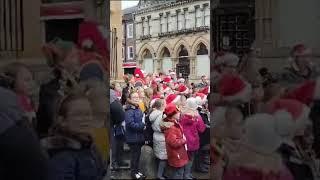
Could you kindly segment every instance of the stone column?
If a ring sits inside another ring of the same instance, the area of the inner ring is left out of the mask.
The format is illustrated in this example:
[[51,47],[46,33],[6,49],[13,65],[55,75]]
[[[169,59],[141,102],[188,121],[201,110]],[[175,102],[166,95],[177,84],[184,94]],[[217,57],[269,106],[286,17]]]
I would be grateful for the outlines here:
[[197,74],[195,73],[197,73],[196,68],[197,64],[196,63],[196,57],[195,56],[191,56],[190,58],[189,56],[190,62],[190,75],[191,79],[195,79]]
[[158,72],[163,71],[162,66],[162,64],[163,58],[158,58],[157,61],[157,70],[156,68],[157,71],[155,72],[160,73]]

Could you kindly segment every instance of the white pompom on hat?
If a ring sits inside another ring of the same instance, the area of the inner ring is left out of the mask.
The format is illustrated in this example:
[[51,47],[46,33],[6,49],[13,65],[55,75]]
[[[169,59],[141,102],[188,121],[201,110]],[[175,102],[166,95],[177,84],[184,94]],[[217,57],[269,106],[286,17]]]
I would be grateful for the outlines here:
[[[300,102],[296,100],[290,99],[278,99],[268,104],[267,108],[267,112],[268,112],[275,115],[277,120],[278,119],[283,119],[282,115],[283,116],[284,116],[283,111],[284,111],[290,114],[292,118],[291,119],[291,120],[294,124],[293,132],[301,128],[303,128],[312,123],[309,118],[310,108]],[[277,114],[275,113],[280,112],[278,111],[283,112]],[[291,125],[288,127],[286,128],[291,128]]]
[[275,152],[280,146],[282,142],[281,138],[276,131],[275,126],[275,119],[272,115],[268,114],[256,114],[249,117],[245,120],[245,138],[246,142],[245,143],[248,147],[254,151],[266,154],[271,154]]

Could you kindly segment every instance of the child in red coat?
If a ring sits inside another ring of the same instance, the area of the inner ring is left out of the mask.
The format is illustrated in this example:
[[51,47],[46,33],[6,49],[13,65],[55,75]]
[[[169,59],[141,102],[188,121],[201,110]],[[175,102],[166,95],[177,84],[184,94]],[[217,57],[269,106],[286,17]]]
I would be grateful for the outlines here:
[[181,126],[178,122],[179,116],[180,118],[180,113],[176,105],[172,103],[171,103],[166,106],[166,107],[164,112],[167,117],[162,121],[167,122],[171,122],[172,124],[168,129],[164,130],[168,160],[168,164],[172,167],[174,168],[173,174],[172,175],[170,179],[183,179],[184,171],[185,167],[189,160],[188,158],[187,151],[186,139],[183,133],[183,130]]

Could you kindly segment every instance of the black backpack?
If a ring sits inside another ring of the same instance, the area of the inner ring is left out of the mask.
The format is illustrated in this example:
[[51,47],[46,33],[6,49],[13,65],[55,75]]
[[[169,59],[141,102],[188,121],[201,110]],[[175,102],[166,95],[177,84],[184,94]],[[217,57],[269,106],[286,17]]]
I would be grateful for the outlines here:
[[152,124],[149,117],[150,117],[150,115],[152,111],[153,110],[150,110],[146,112],[145,117],[145,121],[146,129],[144,131],[144,135],[147,146],[148,145],[152,147],[153,147],[153,134],[154,132],[152,128]]

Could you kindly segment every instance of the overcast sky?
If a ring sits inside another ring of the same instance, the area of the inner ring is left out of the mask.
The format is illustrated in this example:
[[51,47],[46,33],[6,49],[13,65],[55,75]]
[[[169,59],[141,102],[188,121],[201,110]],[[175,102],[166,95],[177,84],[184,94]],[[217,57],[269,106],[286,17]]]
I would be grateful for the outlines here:
[[123,9],[127,9],[125,8],[131,7],[137,5],[139,1],[135,0],[122,0],[122,3],[121,1],[122,4],[121,3],[122,8]]

